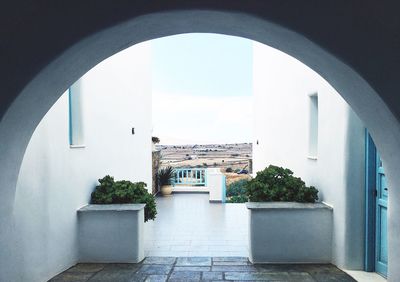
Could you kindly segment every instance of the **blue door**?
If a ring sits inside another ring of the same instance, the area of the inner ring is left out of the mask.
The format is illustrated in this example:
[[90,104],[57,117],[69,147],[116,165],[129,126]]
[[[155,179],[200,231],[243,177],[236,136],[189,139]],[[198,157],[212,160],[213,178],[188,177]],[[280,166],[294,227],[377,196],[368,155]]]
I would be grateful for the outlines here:
[[387,211],[388,193],[388,189],[385,175],[382,163],[378,153],[376,153],[376,216],[375,251],[375,271],[385,276],[387,275],[388,252],[387,239]]
[[366,239],[365,252],[366,250],[365,270],[376,272],[386,277],[387,273],[388,252],[387,237],[387,213],[388,189],[386,179],[382,162],[371,137],[366,130],[366,155],[366,171],[365,175],[366,191]]

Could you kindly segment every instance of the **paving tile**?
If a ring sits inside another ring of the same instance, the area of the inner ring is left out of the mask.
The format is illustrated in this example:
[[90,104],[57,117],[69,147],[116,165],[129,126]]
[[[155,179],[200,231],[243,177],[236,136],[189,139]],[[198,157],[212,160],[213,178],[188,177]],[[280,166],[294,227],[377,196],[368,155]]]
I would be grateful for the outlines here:
[[191,246],[189,245],[172,245],[174,246],[169,246],[169,247],[172,252],[179,251],[185,251],[189,252],[191,248]]
[[218,280],[223,280],[223,273],[221,272],[214,272],[209,271],[205,272],[202,272],[202,280],[209,280],[213,281]]
[[357,281],[350,276],[344,273],[313,273],[315,274],[311,274],[311,275],[315,281],[320,282],[355,282]]
[[99,272],[98,272],[87,281],[94,282],[107,282],[111,281],[116,282],[129,282],[133,281],[133,276],[134,278],[135,274],[132,270],[122,269],[104,269]]
[[248,248],[246,246],[242,246],[234,245],[222,244],[224,245],[214,245],[209,247],[209,250],[215,252],[227,252],[225,251],[232,252],[248,252]]
[[189,253],[188,251],[173,251],[169,250],[171,251],[163,252],[168,254],[167,256],[183,257],[188,257]]
[[213,265],[211,270],[214,271],[220,271],[225,272],[229,271],[240,272],[253,272],[257,271],[257,267],[256,269],[253,265],[224,265],[218,266]]
[[288,272],[288,273],[290,277],[290,281],[308,282],[314,282],[317,280],[314,280],[310,274],[306,272]]
[[88,281],[88,279],[94,275],[94,273],[74,272],[64,272],[49,280],[49,282],[84,282]]
[[170,256],[176,257],[183,256],[187,257],[188,256],[188,252],[180,252],[162,251],[158,251],[150,250],[152,251],[146,250],[145,249],[145,254],[146,256],[163,257],[172,257]]
[[168,277],[167,275],[150,275],[146,278],[145,282],[166,282]]
[[174,271],[210,271],[211,269],[211,267],[209,266],[175,266],[173,270]]
[[164,275],[168,274],[171,270],[172,269],[172,265],[153,265],[145,264],[147,265],[142,265],[138,271],[136,272],[139,274],[143,274],[154,275],[152,274]]
[[331,264],[304,264],[298,266],[310,273],[343,273],[342,271],[333,265]]
[[225,244],[229,245],[244,246],[248,247],[248,243],[247,242],[249,241],[245,240],[227,240]]
[[177,259],[176,266],[211,266],[211,257],[181,257]]
[[189,251],[208,251],[210,248],[210,246],[206,245],[190,245],[189,247]]
[[214,262],[247,262],[249,261],[247,257],[213,257],[212,260]]
[[170,245],[153,245],[151,248],[152,251],[170,251],[172,246]]
[[250,263],[249,262],[241,261],[216,261],[218,262],[213,262],[213,265],[216,266],[225,266],[223,265],[227,266],[232,265],[230,266],[235,265],[237,266],[242,265],[250,265]]
[[198,250],[196,251],[189,251],[188,254],[189,257],[206,257],[210,255],[210,252],[208,250],[202,251]]
[[225,279],[228,280],[232,280],[253,281],[291,281],[290,278],[289,274],[285,272],[279,272],[275,273],[269,272],[226,272],[225,275]]
[[108,271],[109,270],[113,271],[124,270],[128,270],[134,272],[142,265],[138,263],[107,263],[109,264],[105,264],[103,269]]
[[79,272],[92,273],[97,272],[103,269],[105,265],[106,264],[92,263],[80,263],[68,269],[67,272]]
[[143,282],[147,280],[145,279],[149,276],[145,274],[140,274],[136,273],[135,275],[134,273],[130,281],[131,282]]
[[171,240],[165,241],[167,240],[161,240],[159,241],[154,241],[153,245],[160,246],[167,246],[186,245],[190,245],[191,243],[191,241],[189,240],[178,240],[180,241]]
[[305,270],[303,265],[291,264],[255,264],[254,267],[260,272],[303,272],[301,271],[307,272],[307,270],[306,268]]
[[176,260],[176,257],[146,257],[144,261],[143,260],[143,264],[174,264]]
[[173,272],[170,277],[168,281],[173,282],[178,282],[183,281],[181,282],[190,281],[200,281],[201,277],[201,272],[193,271],[179,271],[177,272]]

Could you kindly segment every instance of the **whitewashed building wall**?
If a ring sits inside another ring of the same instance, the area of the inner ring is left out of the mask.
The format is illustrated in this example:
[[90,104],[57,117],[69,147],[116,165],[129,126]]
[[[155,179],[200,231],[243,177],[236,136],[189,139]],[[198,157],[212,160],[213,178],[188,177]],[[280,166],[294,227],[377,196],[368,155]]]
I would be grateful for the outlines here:
[[[77,210],[89,202],[91,193],[97,183],[97,179],[109,174],[115,176],[116,180],[146,181],[150,192],[152,183],[151,160],[151,92],[150,47],[149,43],[142,43],[115,55],[102,62],[81,78],[75,90],[73,86],[71,91],[80,91],[81,103],[80,132],[74,132],[80,135],[74,147],[70,148],[69,137],[69,101],[67,92],[62,96],[44,117],[33,135],[26,152],[20,172],[15,201],[16,224],[19,231],[19,245],[14,248],[21,248],[24,256],[21,260],[21,265],[16,265],[20,270],[21,281],[45,281],[76,263],[78,258],[77,239]],[[134,127],[135,134],[131,134]]]
[[[341,267],[352,269],[363,269],[364,246],[364,125],[347,104],[331,86],[315,72],[297,60],[281,52],[262,44],[254,43],[253,52],[254,64],[253,68],[254,90],[254,130],[253,151],[254,173],[263,169],[270,164],[282,166],[289,168],[298,176],[304,179],[308,185],[313,185],[320,191],[319,195],[321,200],[334,208],[333,257],[331,261]],[[310,152],[310,131],[312,126],[310,120],[312,114],[311,101],[313,95],[318,95],[318,128],[317,153]]]

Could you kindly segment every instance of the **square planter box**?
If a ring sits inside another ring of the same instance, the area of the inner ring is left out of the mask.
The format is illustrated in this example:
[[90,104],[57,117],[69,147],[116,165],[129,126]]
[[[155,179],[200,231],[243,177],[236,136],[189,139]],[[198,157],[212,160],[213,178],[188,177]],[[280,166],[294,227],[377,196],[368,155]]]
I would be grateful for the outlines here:
[[249,258],[251,262],[256,263],[330,263],[332,251],[332,208],[322,203],[305,203],[283,202],[250,202],[246,204],[249,211]]
[[144,219],[144,210],[145,204],[118,204],[116,205],[88,205],[78,210],[79,236],[79,252],[80,262],[128,263],[134,263],[139,262],[144,259],[144,245],[143,241]]

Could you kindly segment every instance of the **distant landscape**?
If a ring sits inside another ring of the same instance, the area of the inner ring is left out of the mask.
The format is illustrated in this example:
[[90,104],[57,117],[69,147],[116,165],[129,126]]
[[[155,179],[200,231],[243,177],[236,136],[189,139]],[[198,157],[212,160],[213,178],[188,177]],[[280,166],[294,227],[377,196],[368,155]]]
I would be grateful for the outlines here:
[[249,178],[248,174],[251,173],[252,147],[252,143],[235,143],[233,144],[218,144],[196,145],[156,145],[156,149],[161,151],[161,166],[171,166],[177,168],[200,168],[215,167],[220,168],[223,173],[227,175],[227,183],[243,178]]

